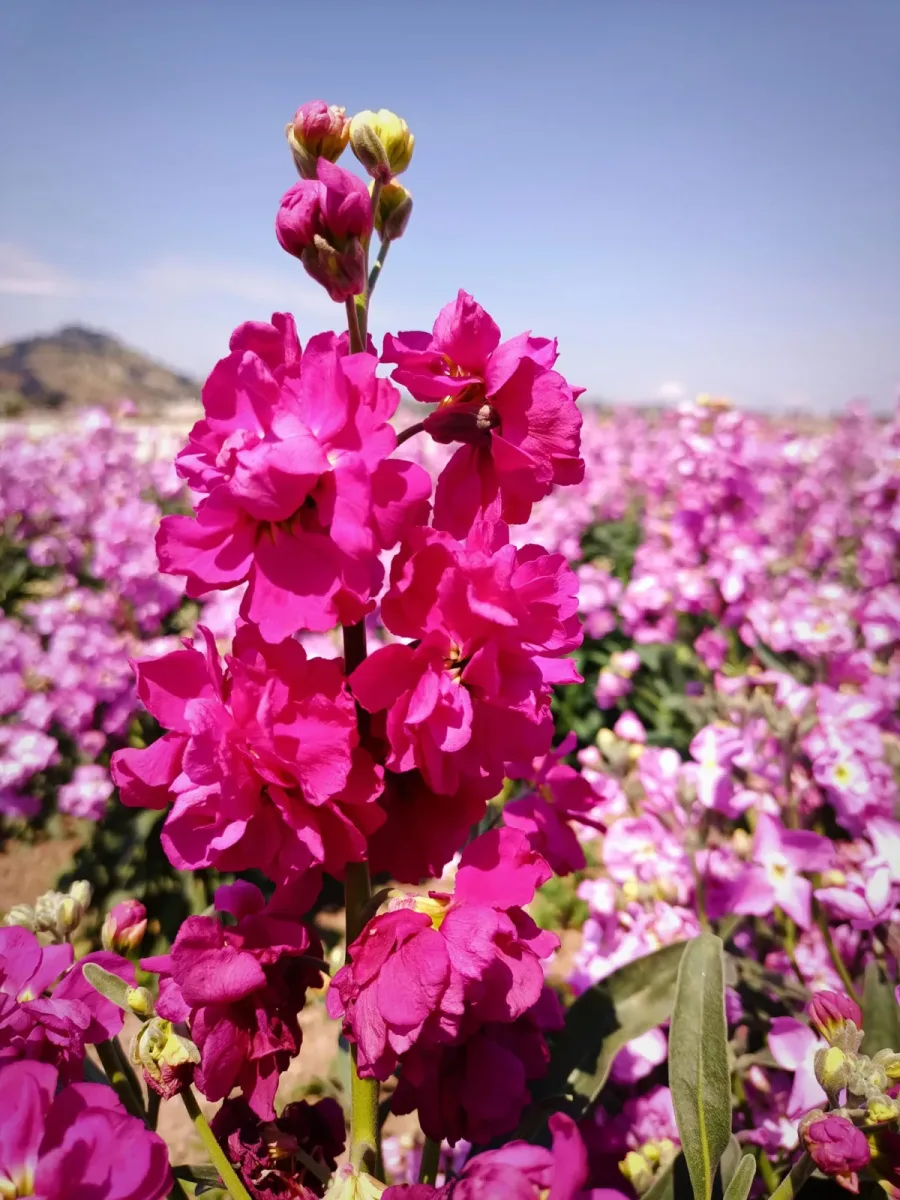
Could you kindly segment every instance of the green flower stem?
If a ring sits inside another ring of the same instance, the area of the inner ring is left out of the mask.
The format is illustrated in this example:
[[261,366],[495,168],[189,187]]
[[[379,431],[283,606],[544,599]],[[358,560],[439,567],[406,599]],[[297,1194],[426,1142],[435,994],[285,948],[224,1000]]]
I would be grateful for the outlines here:
[[[354,1044],[351,1048],[351,1163],[374,1174],[379,1160],[379,1130],[378,1113],[379,1085],[377,1080],[360,1078],[357,1065],[357,1048]],[[345,879],[346,944],[350,947],[362,930],[372,898],[368,864],[364,862],[347,864]],[[350,626],[344,626],[343,632],[345,672],[349,676],[365,659],[367,654],[365,622]],[[369,735],[369,714],[357,704],[357,720],[361,741],[364,745]]]
[[145,1108],[142,1089],[136,1073],[118,1037],[115,1037],[111,1042],[118,1060],[120,1069],[127,1081],[133,1093],[137,1098],[143,1114]]
[[760,1176],[766,1188],[770,1193],[774,1193],[777,1189],[780,1181],[777,1174],[774,1169],[770,1160],[762,1147],[758,1147],[757,1154],[757,1163]]
[[362,352],[365,343],[361,327],[360,314],[356,302],[356,298],[352,296],[347,298],[345,302],[350,340],[350,348],[352,354]]
[[188,1200],[187,1194],[179,1180],[175,1177],[173,1184],[173,1186],[169,1194],[169,1200]]
[[816,922],[822,934],[825,945],[832,963],[842,982],[847,990],[848,996],[858,1004],[862,1001],[856,989],[851,975],[835,944],[829,928],[827,918],[820,908],[816,905]]
[[126,1073],[121,1068],[120,1055],[116,1050],[117,1041],[113,1040],[98,1043],[96,1047],[101,1064],[109,1082],[116,1092],[129,1114],[143,1121],[145,1120],[145,1113],[140,1095],[135,1093]]
[[398,447],[417,434],[425,430],[425,421],[414,424],[401,432],[397,436],[396,444]]
[[369,272],[367,287],[367,294],[369,298],[374,290],[382,269],[391,244],[389,239],[385,238],[381,242],[378,255],[370,273]]
[[214,1167],[218,1172],[228,1193],[232,1200],[251,1200],[250,1196],[218,1142],[201,1110],[191,1089],[188,1088],[180,1094],[187,1111]]
[[426,1138],[423,1148],[418,1179],[419,1184],[435,1185],[439,1168],[441,1147],[438,1142],[430,1138]]
[[770,1196],[769,1200],[793,1200],[802,1187],[813,1173],[815,1166],[809,1154],[804,1153],[798,1161]]

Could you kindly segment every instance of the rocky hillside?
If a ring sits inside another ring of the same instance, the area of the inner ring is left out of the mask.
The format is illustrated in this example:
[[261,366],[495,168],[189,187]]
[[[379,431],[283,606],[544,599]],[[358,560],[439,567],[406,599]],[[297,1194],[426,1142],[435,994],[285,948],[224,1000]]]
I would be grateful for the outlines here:
[[163,418],[198,400],[199,386],[195,380],[172,371],[108,335],[78,326],[67,326],[54,333],[13,342],[0,347],[0,416],[16,416],[28,413],[62,414],[89,406],[113,407],[127,397],[144,417]]

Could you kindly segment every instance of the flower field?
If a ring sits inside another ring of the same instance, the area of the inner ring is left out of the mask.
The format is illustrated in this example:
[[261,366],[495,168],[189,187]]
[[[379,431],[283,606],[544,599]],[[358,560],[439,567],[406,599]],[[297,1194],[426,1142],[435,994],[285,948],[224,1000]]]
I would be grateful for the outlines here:
[[[153,430],[97,410],[40,438],[10,427],[0,441],[0,702],[2,851],[75,839],[75,860],[50,892],[14,896],[0,928],[0,1197],[154,1200],[200,1196],[250,1200],[688,1200],[792,1200],[800,1188],[900,1195],[900,415],[878,420],[860,406],[819,424],[752,415],[710,396],[663,413],[596,412],[557,369],[557,341],[523,332],[511,337],[462,289],[426,330],[386,335],[380,353],[366,333],[374,288],[413,211],[400,177],[410,165],[415,138],[387,109],[355,115],[317,100],[300,108],[286,133],[299,181],[281,197],[276,238],[341,309],[337,332],[299,331],[290,313],[239,325],[203,388],[203,413],[188,432]],[[161,1136],[181,1109],[198,1137],[189,1149]],[[335,1049],[331,1067],[309,1067],[314,1026]],[[370,182],[336,165],[348,145]]]

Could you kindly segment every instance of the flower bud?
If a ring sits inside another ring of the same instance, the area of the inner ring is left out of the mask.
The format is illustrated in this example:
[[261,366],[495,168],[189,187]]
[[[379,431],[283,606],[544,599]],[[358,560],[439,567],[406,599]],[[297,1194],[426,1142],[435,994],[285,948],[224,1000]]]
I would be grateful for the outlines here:
[[885,1124],[897,1120],[900,1115],[900,1102],[892,1097],[884,1095],[870,1097],[867,1103],[867,1122],[874,1124]]
[[882,1068],[885,1072],[888,1079],[892,1081],[896,1081],[900,1080],[900,1054],[890,1049],[885,1049],[878,1052],[873,1058],[873,1062]]
[[350,124],[345,108],[327,104],[323,101],[317,100],[305,103],[296,112],[293,121],[286,126],[286,134],[298,172],[303,179],[315,179],[317,175],[318,158],[324,158],[333,163],[340,157],[349,140]]
[[814,1062],[815,1077],[833,1103],[836,1103],[836,1097],[847,1085],[851,1070],[851,1061],[839,1047],[829,1047],[818,1050],[815,1055]]
[[372,224],[370,199],[364,183],[351,173],[322,159],[318,163],[317,180],[302,180],[283,196],[276,220],[276,234],[281,245],[289,253],[299,258],[310,275],[324,286],[333,300],[340,303],[366,289],[366,256],[364,244],[371,234]]
[[112,907],[105,920],[101,932],[102,945],[105,950],[124,953],[137,950],[144,936],[147,925],[147,912],[145,906],[137,899],[128,899]]
[[200,1062],[200,1053],[196,1045],[186,1037],[175,1033],[171,1022],[154,1016],[142,1026],[132,1043],[131,1052],[132,1061],[143,1068],[145,1082],[164,1099],[169,1099],[185,1090],[191,1083],[195,1066]]
[[626,1156],[619,1164],[619,1168],[622,1174],[631,1185],[640,1196],[651,1188],[654,1178],[654,1172],[652,1166],[643,1155],[635,1151],[629,1151]]
[[153,994],[144,986],[128,989],[126,996],[126,1002],[129,1010],[136,1015],[145,1019],[153,1016],[155,1009]]
[[349,1165],[345,1165],[338,1168],[333,1177],[331,1185],[325,1195],[324,1200],[378,1200],[387,1185]]
[[377,112],[366,110],[355,115],[350,122],[350,145],[354,153],[369,175],[384,183],[406,170],[410,163],[414,146],[414,138],[404,120],[389,110],[382,109]]
[[852,1191],[859,1189],[856,1173],[869,1163],[871,1152],[866,1136],[845,1117],[829,1114],[807,1123],[801,1123],[801,1141],[816,1165],[824,1174],[832,1176],[843,1186]]
[[384,241],[395,241],[402,236],[410,219],[413,205],[412,196],[404,186],[394,179],[384,185],[374,217],[375,228]]
[[28,929],[31,932],[35,932],[35,911],[32,906],[24,904],[19,904],[13,906],[6,915],[4,922],[5,926],[17,926]]
[[69,888],[69,896],[73,898],[80,905],[85,912],[90,906],[93,893],[91,884],[85,880],[76,880]]
[[830,1045],[837,1046],[846,1051],[853,1053],[857,1051],[862,1040],[862,1014],[858,1005],[847,996],[831,991],[821,991],[814,995],[807,1009],[811,1024]]

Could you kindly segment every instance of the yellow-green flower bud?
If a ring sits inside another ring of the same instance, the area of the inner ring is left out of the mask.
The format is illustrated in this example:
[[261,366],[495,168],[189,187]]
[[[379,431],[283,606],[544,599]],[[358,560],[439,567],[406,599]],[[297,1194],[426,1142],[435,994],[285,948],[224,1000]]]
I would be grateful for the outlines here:
[[350,145],[357,158],[372,177],[384,182],[406,170],[410,163],[415,140],[404,120],[389,110],[382,109],[377,112],[365,109],[352,118],[350,124]]
[[829,1047],[817,1050],[814,1061],[814,1069],[816,1078],[834,1104],[838,1093],[846,1087],[851,1073],[852,1064],[847,1055],[839,1047]]
[[349,1165],[339,1167],[323,1200],[378,1200],[387,1185]]
[[411,194],[404,186],[394,179],[384,184],[374,216],[375,228],[383,240],[392,241],[399,239],[404,233],[412,212],[413,203]]
[[141,1018],[148,1018],[154,1016],[155,1006],[152,994],[146,987],[140,986],[135,988],[129,988],[126,995],[126,1002],[130,1011]]
[[885,1095],[871,1097],[867,1103],[867,1120],[874,1124],[883,1124],[895,1121],[900,1115],[900,1104],[897,1100]]

